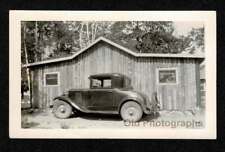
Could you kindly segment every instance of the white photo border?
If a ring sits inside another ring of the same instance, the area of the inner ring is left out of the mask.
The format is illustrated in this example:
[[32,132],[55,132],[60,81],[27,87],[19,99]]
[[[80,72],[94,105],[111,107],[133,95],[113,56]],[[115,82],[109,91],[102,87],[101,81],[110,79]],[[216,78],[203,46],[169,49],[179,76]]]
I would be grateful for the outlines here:
[[[136,139],[134,138],[147,139],[216,139],[216,83],[216,11],[23,11],[11,10],[9,13],[9,35],[10,39],[9,44],[9,62],[10,60],[9,69],[9,132],[10,138],[102,138],[106,139],[119,138],[123,139],[127,138]],[[125,21],[129,20],[146,21],[200,21],[204,22],[205,34],[205,52],[206,74],[206,113],[205,117],[206,125],[204,129],[187,129],[155,128],[144,128],[138,129],[139,128],[114,129],[116,128],[106,129],[101,128],[97,129],[21,129],[21,98],[20,93],[21,77],[18,77],[21,73],[21,21],[75,21],[77,20],[88,21],[92,20],[101,21]]]

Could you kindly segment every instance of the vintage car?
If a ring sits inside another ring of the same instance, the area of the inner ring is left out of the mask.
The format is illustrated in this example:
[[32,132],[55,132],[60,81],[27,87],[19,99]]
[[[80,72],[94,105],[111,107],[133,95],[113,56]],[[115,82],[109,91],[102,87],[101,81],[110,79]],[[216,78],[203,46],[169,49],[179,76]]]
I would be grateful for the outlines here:
[[106,73],[102,74],[98,74],[89,76],[90,82],[90,89],[72,89],[66,92],[62,95],[55,98],[53,102],[53,112],[56,117],[64,119],[70,117],[72,113],[76,114],[77,113],[91,113],[114,114],[120,114],[123,120],[136,122],[142,118],[143,114],[148,114],[155,113],[159,110],[159,106],[156,93],[150,101],[148,97],[144,94],[138,91],[134,91],[131,85],[131,79],[126,76],[122,74],[116,73]]

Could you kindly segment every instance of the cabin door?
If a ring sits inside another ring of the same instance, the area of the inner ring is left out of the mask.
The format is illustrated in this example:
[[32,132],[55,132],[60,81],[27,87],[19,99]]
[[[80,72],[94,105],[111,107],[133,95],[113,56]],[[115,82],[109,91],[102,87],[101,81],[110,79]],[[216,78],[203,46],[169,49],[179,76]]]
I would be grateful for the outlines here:
[[157,92],[161,108],[161,109],[168,110],[176,110],[178,107],[179,106],[177,102],[177,69],[173,68],[161,68],[157,69]]

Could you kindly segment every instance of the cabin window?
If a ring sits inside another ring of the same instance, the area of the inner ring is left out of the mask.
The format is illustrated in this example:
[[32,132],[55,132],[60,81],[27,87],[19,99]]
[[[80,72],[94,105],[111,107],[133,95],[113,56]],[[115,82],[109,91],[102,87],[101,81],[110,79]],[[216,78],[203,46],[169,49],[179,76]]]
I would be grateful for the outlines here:
[[59,84],[59,73],[57,72],[53,72],[55,73],[45,73],[44,77],[45,85],[46,86],[58,86]]
[[161,84],[167,84],[165,85],[170,84],[177,84],[177,69],[173,68],[161,68],[163,69],[159,68],[157,73],[158,77],[157,80],[158,78],[158,83]]

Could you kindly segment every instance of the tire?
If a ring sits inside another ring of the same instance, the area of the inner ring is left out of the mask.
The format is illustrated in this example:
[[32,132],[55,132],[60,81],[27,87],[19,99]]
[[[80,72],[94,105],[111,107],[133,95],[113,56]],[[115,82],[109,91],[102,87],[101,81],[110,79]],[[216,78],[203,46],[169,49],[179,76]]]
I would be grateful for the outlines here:
[[143,111],[140,105],[137,103],[133,101],[129,101],[125,103],[124,103],[121,108],[120,110],[120,114],[122,118],[124,121],[135,122],[139,121],[142,117],[143,113]]
[[72,107],[67,103],[61,100],[56,100],[53,104],[53,112],[55,116],[56,117],[61,119],[65,119],[70,117],[72,113]]

